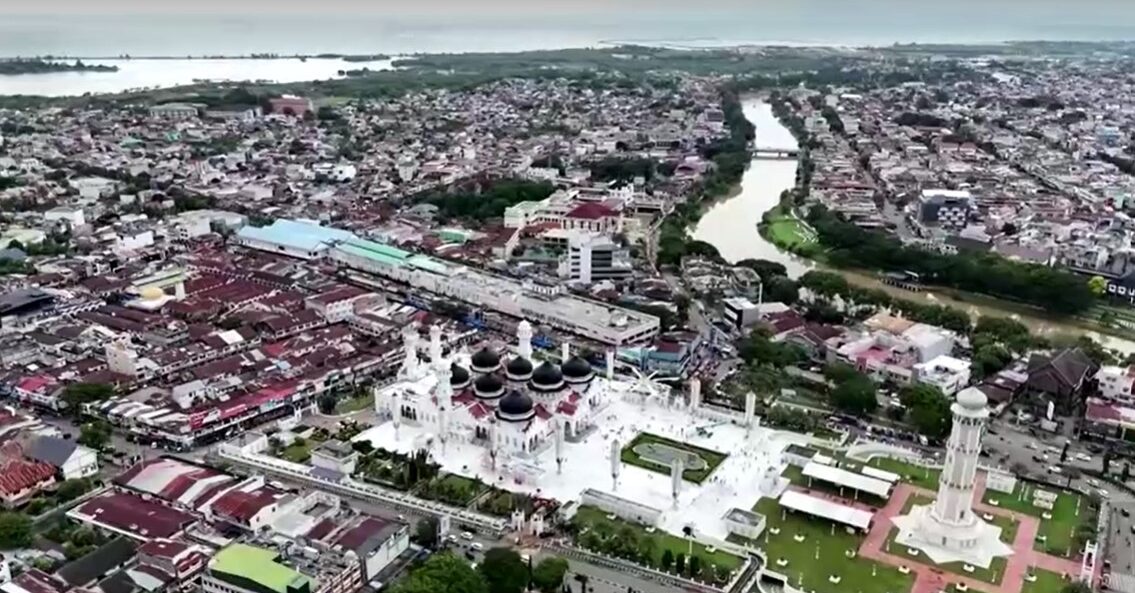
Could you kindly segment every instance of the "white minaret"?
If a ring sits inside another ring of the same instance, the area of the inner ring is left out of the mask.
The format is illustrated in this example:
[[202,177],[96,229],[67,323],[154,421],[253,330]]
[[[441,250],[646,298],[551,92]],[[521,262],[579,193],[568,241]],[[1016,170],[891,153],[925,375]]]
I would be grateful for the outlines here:
[[612,439],[609,457],[611,474],[613,482],[612,491],[616,491],[618,486],[618,481],[621,465],[621,448],[618,439]]
[[569,342],[565,340],[561,345],[561,361],[565,362],[570,359],[571,351],[571,347]]
[[564,452],[564,428],[562,420],[558,417],[553,420],[553,428],[555,432],[554,438],[555,456],[557,467],[557,474],[561,474],[563,462],[565,461]]
[[498,428],[496,422],[491,422],[489,429],[489,450],[491,466],[495,471],[496,468],[496,463],[498,455]]
[[671,468],[672,496],[675,504],[676,504],[681,491],[684,469],[684,464],[681,457],[676,457],[672,459]]
[[419,337],[416,325],[410,324],[403,328],[402,333],[404,352],[403,373],[411,376],[417,373],[418,366],[418,341]]
[[441,448],[443,454],[446,450],[446,446],[448,441],[449,419],[449,411],[447,403],[446,405],[439,405],[438,414],[438,431],[437,435]]
[[933,505],[915,505],[908,515],[894,518],[893,522],[901,530],[895,543],[922,550],[935,563],[959,562],[987,568],[995,557],[1012,555],[1012,548],[1000,540],[1001,528],[984,521],[972,508],[981,447],[981,440],[989,413],[986,407],[987,397],[979,389],[971,387],[960,391],[951,407],[953,423],[947,444],[945,461],[939,480],[939,489]]
[[971,524],[977,518],[972,509],[973,496],[984,427],[989,414],[984,393],[977,389],[969,389],[961,391],[951,408],[953,423],[946,449],[945,463],[940,477],[938,492],[932,514],[945,524],[961,526]]
[[700,407],[701,401],[701,383],[699,378],[694,377],[690,380],[689,387],[689,407],[691,411],[695,411]]
[[442,328],[436,324],[430,327],[430,342],[429,349],[431,364],[438,366],[442,366]]
[[605,354],[606,370],[606,377],[609,381],[613,379],[615,356],[614,350],[608,349]]
[[520,357],[531,360],[532,355],[532,344],[533,332],[531,324],[526,320],[522,320],[517,327],[517,350]]
[[[392,422],[395,430],[395,436],[397,441],[401,424],[402,410],[401,411],[402,400],[402,395],[400,390],[396,388],[392,392],[390,399],[390,413],[392,418]],[[376,398],[376,406],[380,400]],[[377,393],[377,386],[375,390]]]
[[754,423],[756,404],[756,395],[751,391],[746,394],[744,417],[744,424],[747,429],[751,429]]

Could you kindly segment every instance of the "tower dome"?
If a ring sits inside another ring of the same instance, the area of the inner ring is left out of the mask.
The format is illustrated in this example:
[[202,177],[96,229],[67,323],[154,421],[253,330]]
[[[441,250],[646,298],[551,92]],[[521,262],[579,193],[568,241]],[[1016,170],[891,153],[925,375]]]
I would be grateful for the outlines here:
[[521,356],[517,356],[508,362],[506,366],[506,373],[509,380],[516,381],[528,381],[531,377],[533,373],[533,364],[528,359]]
[[471,383],[471,376],[468,370],[455,363],[452,363],[450,369],[450,385],[455,390],[465,389]]
[[956,397],[956,400],[959,405],[969,410],[985,410],[987,403],[987,396],[979,389],[975,387],[970,387],[959,392]]
[[564,379],[569,383],[583,383],[589,381],[593,378],[593,371],[589,362],[579,356],[575,356],[562,365],[561,369]]
[[533,390],[545,392],[558,390],[562,388],[564,383],[563,375],[557,366],[546,361],[535,369],[530,380],[529,385]]
[[500,378],[493,374],[483,374],[476,379],[473,383],[475,396],[480,399],[491,400],[501,398],[504,394],[504,385]]
[[500,358],[498,354],[486,346],[474,354],[471,359],[472,367],[475,372],[480,373],[490,373],[499,369],[500,365]]
[[533,399],[519,390],[514,390],[501,399],[498,405],[496,414],[498,419],[510,422],[518,422],[530,420],[535,414]]

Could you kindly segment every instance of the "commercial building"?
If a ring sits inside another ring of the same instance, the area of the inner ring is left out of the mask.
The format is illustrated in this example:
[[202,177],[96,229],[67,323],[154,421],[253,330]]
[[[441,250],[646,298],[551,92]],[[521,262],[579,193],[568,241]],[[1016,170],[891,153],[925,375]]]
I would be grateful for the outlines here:
[[757,323],[760,319],[760,309],[756,304],[745,298],[741,297],[730,297],[722,300],[722,309],[724,320],[733,327],[740,329]]
[[943,355],[936,357],[928,362],[918,363],[913,366],[913,374],[912,378],[915,383],[931,385],[940,389],[946,396],[951,396],[968,385],[971,375],[971,365],[970,361]]
[[575,282],[590,283],[603,280],[618,280],[630,277],[633,271],[631,263],[622,247],[609,237],[585,232],[576,232],[569,235],[567,251],[560,274]]
[[232,544],[217,552],[210,561],[202,578],[201,584],[205,593],[315,593],[316,589],[312,579],[279,561],[280,554],[272,550],[241,544]]
[[969,191],[961,190],[928,189],[922,191],[919,202],[919,220],[923,223],[958,230],[965,227],[970,213],[973,209],[973,197]]
[[285,255],[296,258],[308,260],[320,257],[336,242],[354,239],[355,235],[348,231],[322,226],[313,222],[280,219],[275,221],[270,225],[262,227],[244,226],[235,235],[234,240],[237,244],[251,248]]

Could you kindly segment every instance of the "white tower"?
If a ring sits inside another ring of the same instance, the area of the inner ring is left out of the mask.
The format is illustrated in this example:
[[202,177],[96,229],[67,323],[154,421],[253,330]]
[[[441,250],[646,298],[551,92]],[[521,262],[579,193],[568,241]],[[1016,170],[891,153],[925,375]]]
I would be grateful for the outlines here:
[[621,464],[621,448],[618,439],[612,439],[609,457],[611,474],[613,482],[612,491],[616,491],[618,486],[618,481]]
[[612,380],[614,371],[615,354],[613,350],[609,349],[605,352],[606,373],[606,377],[608,380]]
[[986,407],[987,397],[979,389],[972,387],[959,392],[951,408],[953,424],[946,450],[945,463],[940,477],[937,497],[933,505],[913,507],[910,514],[892,520],[901,529],[896,543],[923,550],[936,564],[958,561],[988,569],[994,557],[1011,555],[1013,550],[1000,540],[1001,528],[983,521],[972,508],[982,435],[989,413]]
[[565,340],[561,345],[561,361],[566,362],[570,358],[571,350],[570,342]]
[[409,324],[403,328],[402,333],[404,352],[403,373],[408,376],[412,376],[417,373],[418,365],[418,332],[415,324]]
[[[395,432],[396,441],[399,434],[399,429],[401,425],[402,412],[401,408],[402,402],[402,396],[400,390],[394,388],[390,397],[389,412],[391,416]],[[380,401],[376,397],[376,407]],[[377,392],[378,388],[376,387],[373,389]]]
[[744,416],[744,424],[747,430],[753,428],[756,406],[756,395],[751,391],[746,394]]
[[684,464],[681,457],[676,457],[672,459],[671,468],[672,496],[675,504],[676,504],[681,491],[684,469]]
[[429,349],[431,364],[438,366],[442,366],[442,328],[437,324],[430,326],[430,344]]
[[438,382],[436,388],[435,393],[437,400],[437,434],[443,453],[448,439],[449,422],[449,417],[448,410],[451,405],[452,395],[452,390],[450,382],[451,374],[451,368],[447,365],[437,363],[436,374]]
[[564,454],[564,429],[562,420],[557,417],[553,423],[553,428],[555,432],[554,438],[555,456],[557,467],[557,474],[562,474],[562,466],[565,459]]
[[693,377],[690,381],[689,386],[689,407],[691,411],[695,411],[700,407],[701,401],[701,382],[697,377]]
[[524,320],[517,325],[517,350],[520,357],[526,359],[530,360],[532,356],[532,344],[533,332],[531,324],[528,321]]
[[496,468],[496,463],[498,455],[498,443],[499,437],[497,423],[491,422],[489,429],[489,450],[491,466],[495,471]]

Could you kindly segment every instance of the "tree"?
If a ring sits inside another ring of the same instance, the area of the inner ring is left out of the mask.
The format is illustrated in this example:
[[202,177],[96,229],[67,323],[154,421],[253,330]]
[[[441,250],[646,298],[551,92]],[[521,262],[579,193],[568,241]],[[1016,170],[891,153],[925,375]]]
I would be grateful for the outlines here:
[[865,376],[860,375],[851,378],[839,384],[831,393],[831,403],[839,410],[857,416],[867,416],[877,408],[876,388],[873,382]]
[[408,577],[396,583],[391,589],[393,593],[490,593],[484,578],[464,560],[448,553],[434,554],[419,567],[411,571]]
[[763,259],[745,259],[737,262],[736,266],[746,267],[756,272],[763,282],[768,282],[776,277],[787,277],[787,269],[783,264]]
[[1091,277],[1088,281],[1088,287],[1092,294],[1098,297],[1105,295],[1107,291],[1107,280],[1099,275]]
[[62,395],[62,399],[71,413],[76,416],[81,414],[83,404],[102,401],[111,398],[115,392],[114,388],[110,385],[95,383],[75,383],[66,386]]
[[1120,481],[1126,484],[1129,478],[1130,468],[1129,464],[1125,463],[1121,471],[1121,476]]
[[689,570],[689,576],[692,578],[696,578],[700,575],[701,571],[701,557],[694,555],[689,558],[688,566]]
[[684,553],[678,552],[675,557],[674,568],[674,572],[679,575],[684,574],[686,562],[686,557]]
[[32,541],[32,521],[26,514],[15,512],[0,512],[0,549],[13,549],[29,547]]
[[337,403],[337,399],[334,394],[326,393],[319,398],[318,405],[320,412],[324,414],[331,414],[334,410]]
[[919,433],[933,439],[943,438],[948,434],[951,422],[950,401],[937,387],[925,384],[918,384],[902,388],[899,393],[901,403],[907,408],[910,421],[917,429]]
[[508,548],[498,547],[487,551],[478,569],[482,577],[487,584],[489,593],[520,593],[527,587],[529,578],[527,566],[516,551]]
[[668,548],[664,549],[661,557],[660,566],[663,571],[669,571],[674,563],[674,555],[672,551]]
[[353,442],[351,446],[354,450],[362,455],[368,455],[374,451],[374,445],[369,441],[363,440]]
[[112,429],[108,423],[102,420],[95,420],[82,425],[80,431],[80,435],[77,441],[80,444],[96,450],[102,450],[110,441]]
[[1092,593],[1093,590],[1089,584],[1083,581],[1078,580],[1067,584],[1062,588],[1060,593]]
[[535,567],[533,571],[533,584],[543,593],[557,593],[563,585],[564,578],[569,568],[568,562],[561,558],[553,557],[549,557],[540,561]]
[[415,543],[423,547],[432,549],[438,544],[438,520],[433,517],[427,517],[418,521],[415,526],[414,539]]
[[786,277],[774,277],[765,283],[762,296],[764,301],[769,302],[779,302],[788,305],[794,304],[799,298],[799,294],[798,287],[796,282]]
[[90,484],[88,480],[79,478],[81,479],[70,479],[66,480],[59,485],[56,491],[57,497],[62,501],[71,501],[85,494],[90,488]]

